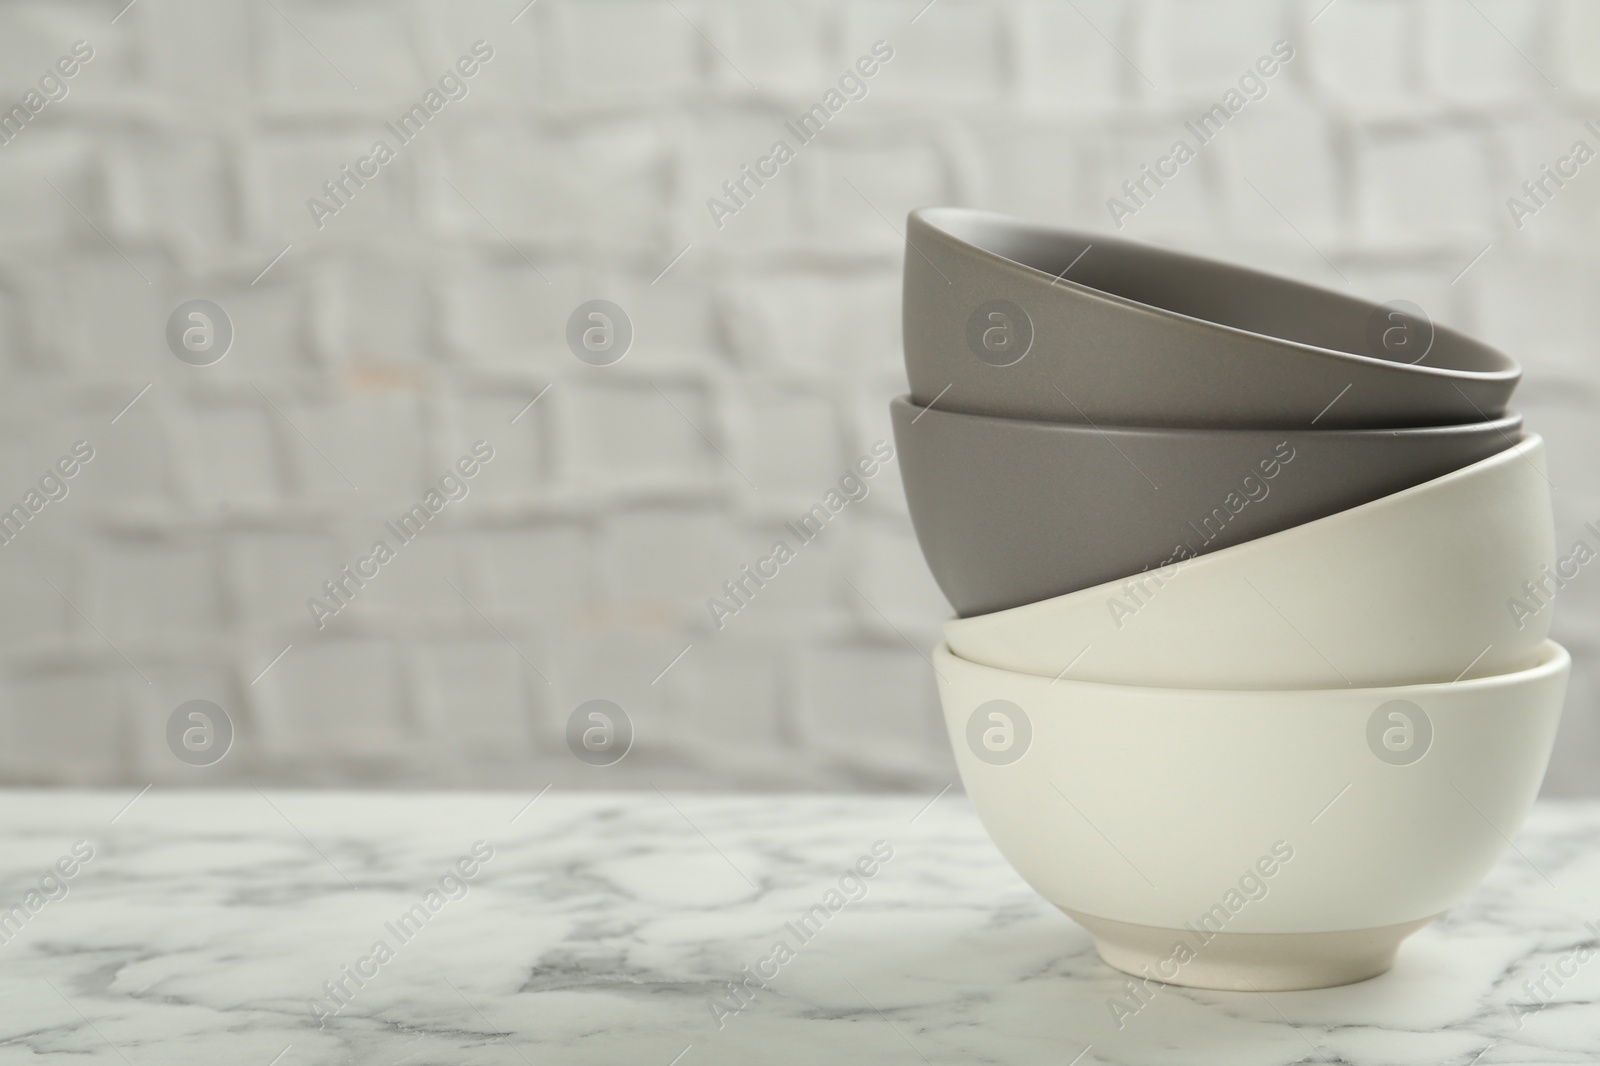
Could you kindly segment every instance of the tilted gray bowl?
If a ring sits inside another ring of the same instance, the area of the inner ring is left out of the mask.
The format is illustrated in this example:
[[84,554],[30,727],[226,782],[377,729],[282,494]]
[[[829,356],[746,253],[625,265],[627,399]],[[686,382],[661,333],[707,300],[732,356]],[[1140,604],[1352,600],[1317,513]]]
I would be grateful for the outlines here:
[[890,404],[900,468],[914,530],[935,580],[961,617],[1004,610],[1115,580],[1305,523],[1414,486],[1495,454],[1522,439],[1521,415],[1461,425],[1394,430],[1258,429],[1192,429],[1097,426],[968,415],[921,407],[902,396]]
[[1393,427],[1456,424],[1503,414],[1521,373],[1515,361],[1497,349],[1407,311],[1395,318],[1385,306],[1252,270],[1114,237],[1041,226],[991,213],[956,207],[912,211],[908,219],[903,295],[905,359],[913,401],[950,411],[1020,418],[1149,426]]

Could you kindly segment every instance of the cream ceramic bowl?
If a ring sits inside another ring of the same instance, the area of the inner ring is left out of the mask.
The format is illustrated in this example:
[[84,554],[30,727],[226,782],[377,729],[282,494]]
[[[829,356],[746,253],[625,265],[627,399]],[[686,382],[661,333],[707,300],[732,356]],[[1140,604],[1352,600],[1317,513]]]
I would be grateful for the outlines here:
[[1531,666],[1548,634],[1552,611],[1523,588],[1554,573],[1554,528],[1543,440],[1533,435],[1514,447],[1417,486],[1293,528],[1107,584],[1000,612],[947,622],[945,633],[950,650],[967,660],[1011,671],[1119,684],[1211,688],[1322,688],[1439,682],[1503,673]]
[[1362,980],[1389,969],[1400,941],[1468,894],[1499,859],[1536,797],[1551,751],[1571,663],[1565,649],[1546,641],[1535,665],[1526,671],[1450,684],[1292,691],[1139,688],[1045,678],[973,664],[940,647],[932,659],[961,779],[983,823],[1005,857],[1038,892],[1089,929],[1105,962],[1129,973],[1168,983],[1243,990],[1323,987]]

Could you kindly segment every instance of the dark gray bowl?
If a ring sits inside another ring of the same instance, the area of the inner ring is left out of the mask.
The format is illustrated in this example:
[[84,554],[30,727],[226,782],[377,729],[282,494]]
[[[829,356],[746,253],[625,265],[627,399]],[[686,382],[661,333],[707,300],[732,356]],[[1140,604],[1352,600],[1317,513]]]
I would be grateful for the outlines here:
[[914,210],[908,219],[903,296],[905,358],[913,401],[951,411],[1043,420],[1149,426],[1386,428],[1456,424],[1503,414],[1522,372],[1508,355],[1409,311],[1401,311],[1256,271],[1102,235],[1042,227],[995,214],[956,208]]
[[1102,427],[967,415],[916,406],[905,396],[890,403],[900,469],[915,531],[933,576],[961,617],[1016,607],[1165,566],[1189,554],[1201,554],[1287,529],[1411,487],[1490,456],[1521,440],[1521,415],[1456,426],[1385,430],[1259,430]]

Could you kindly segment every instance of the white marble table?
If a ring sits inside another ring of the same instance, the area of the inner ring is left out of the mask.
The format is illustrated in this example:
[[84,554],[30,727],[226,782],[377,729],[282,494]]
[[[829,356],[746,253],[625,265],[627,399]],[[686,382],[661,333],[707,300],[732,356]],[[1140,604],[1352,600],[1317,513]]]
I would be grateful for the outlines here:
[[[1166,987],[1119,1031],[1107,1006],[1123,979],[1096,959],[1088,935],[1030,891],[1005,865],[958,794],[929,797],[773,797],[642,794],[502,794],[202,793],[149,791],[126,809],[132,793],[4,793],[2,899],[23,909],[0,923],[0,1062],[302,1066],[313,1063],[446,1064],[966,1063],[1475,1064],[1600,1062],[1600,950],[1588,957],[1600,926],[1600,805],[1541,805],[1506,860],[1469,900],[1406,944],[1394,972],[1364,984],[1320,992],[1230,995]],[[735,1012],[727,984],[764,965],[774,976]],[[1535,1000],[1522,985],[1553,970],[1572,971]],[[815,903],[829,916],[800,931],[794,924]],[[870,872],[831,889],[865,855]],[[1517,1020],[1509,1003],[1550,1004]],[[342,1009],[323,983],[344,980]]]

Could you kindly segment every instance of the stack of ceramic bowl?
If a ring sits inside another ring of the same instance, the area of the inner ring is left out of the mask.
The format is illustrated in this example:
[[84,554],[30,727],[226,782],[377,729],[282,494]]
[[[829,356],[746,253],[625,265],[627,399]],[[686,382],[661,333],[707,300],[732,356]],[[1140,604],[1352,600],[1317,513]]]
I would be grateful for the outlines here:
[[1303,989],[1360,980],[1389,969],[1401,941],[1464,896],[1491,868],[1531,807],[1550,754],[1570,664],[1564,649],[1547,640],[1554,533],[1542,441],[1505,410],[1521,371],[1506,355],[1402,307],[1373,304],[1265,274],[1115,239],[1035,226],[981,212],[934,208],[909,217],[904,289],[905,354],[912,392],[891,405],[901,469],[914,527],[930,569],[957,612],[933,661],[962,780],[989,833],[1022,876],[1091,932],[1105,962],[1149,980],[1216,988]]

